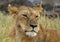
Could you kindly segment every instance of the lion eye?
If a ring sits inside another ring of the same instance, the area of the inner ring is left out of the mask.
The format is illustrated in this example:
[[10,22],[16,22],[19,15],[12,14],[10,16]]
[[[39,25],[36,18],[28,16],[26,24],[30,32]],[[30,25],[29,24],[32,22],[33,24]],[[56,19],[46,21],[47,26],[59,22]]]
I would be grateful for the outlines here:
[[28,16],[23,14],[24,17],[26,17]]
[[38,17],[37,15],[36,18]]

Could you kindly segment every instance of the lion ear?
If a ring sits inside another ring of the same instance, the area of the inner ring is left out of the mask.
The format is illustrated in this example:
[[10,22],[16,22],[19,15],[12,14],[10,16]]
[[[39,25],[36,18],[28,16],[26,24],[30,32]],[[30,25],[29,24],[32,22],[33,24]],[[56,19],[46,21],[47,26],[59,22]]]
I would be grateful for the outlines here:
[[34,8],[37,12],[41,13],[43,9],[42,6],[43,5],[39,5]]
[[8,8],[8,10],[10,14],[17,14],[19,10],[18,9],[17,7],[11,6],[9,3]]
[[13,18],[15,18],[19,11],[19,9],[18,8],[13,6],[9,4],[8,7],[8,12],[13,15]]

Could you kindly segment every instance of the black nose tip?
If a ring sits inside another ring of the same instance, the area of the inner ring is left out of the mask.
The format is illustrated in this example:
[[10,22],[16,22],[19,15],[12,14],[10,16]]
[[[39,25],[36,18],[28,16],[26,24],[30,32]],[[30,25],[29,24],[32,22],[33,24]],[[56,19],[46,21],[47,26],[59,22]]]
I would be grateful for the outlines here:
[[38,26],[36,25],[29,25],[34,28]]

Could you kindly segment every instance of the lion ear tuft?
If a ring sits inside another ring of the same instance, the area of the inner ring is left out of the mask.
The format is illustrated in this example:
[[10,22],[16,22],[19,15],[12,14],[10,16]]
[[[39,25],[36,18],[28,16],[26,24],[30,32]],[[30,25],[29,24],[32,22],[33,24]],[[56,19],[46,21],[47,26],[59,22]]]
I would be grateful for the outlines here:
[[8,10],[10,14],[17,14],[19,10],[18,9],[18,8],[13,6],[9,4],[8,6]]

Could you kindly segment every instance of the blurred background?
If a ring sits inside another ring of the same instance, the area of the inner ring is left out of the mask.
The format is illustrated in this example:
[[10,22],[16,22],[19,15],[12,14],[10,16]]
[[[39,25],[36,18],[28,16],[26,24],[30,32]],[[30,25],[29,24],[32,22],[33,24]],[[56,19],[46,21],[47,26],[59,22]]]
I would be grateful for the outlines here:
[[[22,5],[33,7],[38,5],[36,4],[41,4],[44,10],[45,13],[46,11],[46,16],[50,17],[48,18],[53,17],[54,17],[54,18],[58,16],[59,18],[60,16],[60,0],[0,0],[0,11],[2,11],[4,13],[8,13],[7,9],[8,5],[9,4],[10,4],[16,7],[20,7]],[[53,16],[53,15],[54,15],[55,16]]]
[[14,23],[14,21],[12,17],[8,11],[7,6],[8,8],[8,4],[10,4],[16,7],[19,7],[23,5],[25,6],[36,7],[39,5],[41,5],[41,6],[43,9],[42,13],[40,13],[41,17],[40,18],[40,22],[39,22],[43,27],[47,29],[60,30],[60,0],[0,0],[0,42],[9,42],[9,38],[8,34],[9,36],[9,31],[12,26]]

